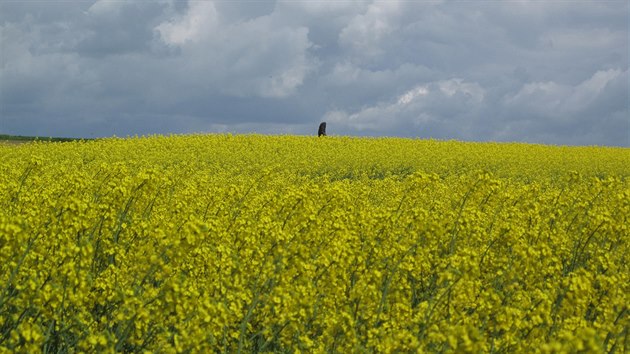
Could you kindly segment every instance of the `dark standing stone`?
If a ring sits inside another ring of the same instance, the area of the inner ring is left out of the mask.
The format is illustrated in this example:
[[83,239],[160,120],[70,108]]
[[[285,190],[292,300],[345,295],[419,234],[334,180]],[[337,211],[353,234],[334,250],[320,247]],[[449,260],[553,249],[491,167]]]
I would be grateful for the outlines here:
[[323,123],[320,123],[318,131],[318,135],[319,137],[324,136],[326,136],[326,122],[321,122]]

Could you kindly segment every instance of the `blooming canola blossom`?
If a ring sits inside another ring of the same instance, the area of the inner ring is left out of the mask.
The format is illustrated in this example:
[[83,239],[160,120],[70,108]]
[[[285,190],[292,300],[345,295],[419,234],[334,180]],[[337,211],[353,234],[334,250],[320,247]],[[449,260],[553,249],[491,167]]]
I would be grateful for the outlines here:
[[630,191],[630,150],[624,148],[574,147],[381,138],[281,136],[215,134],[101,139],[82,142],[40,143],[0,147],[0,351],[153,351],[176,352],[293,351],[322,352],[626,352],[628,327]]

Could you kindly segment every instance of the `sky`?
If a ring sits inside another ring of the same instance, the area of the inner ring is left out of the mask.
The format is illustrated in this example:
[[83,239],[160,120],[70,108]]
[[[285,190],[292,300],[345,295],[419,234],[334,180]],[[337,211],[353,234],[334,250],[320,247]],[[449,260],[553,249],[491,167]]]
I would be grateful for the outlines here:
[[0,134],[78,137],[128,136],[153,134],[244,133],[316,135],[319,122],[326,121],[328,135],[379,136],[576,145],[630,146],[629,43],[629,4],[628,0],[602,1],[561,0],[535,1],[286,1],[179,1],[173,0],[113,1],[0,0]]

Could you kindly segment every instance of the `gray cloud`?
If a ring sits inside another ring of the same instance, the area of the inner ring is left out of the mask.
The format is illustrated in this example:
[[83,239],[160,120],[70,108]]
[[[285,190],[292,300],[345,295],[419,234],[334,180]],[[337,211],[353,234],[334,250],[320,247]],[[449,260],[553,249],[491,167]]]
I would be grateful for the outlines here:
[[75,49],[79,55],[101,58],[109,56],[146,52],[150,50],[154,35],[153,29],[159,22],[167,8],[166,3],[145,1],[137,2],[98,1],[82,13],[79,25],[82,31],[76,35],[79,39]]
[[39,2],[5,1],[0,4],[1,55],[0,132],[33,135],[94,136],[224,131],[274,133],[313,134],[320,120],[328,120],[331,134],[412,136],[483,141],[488,140],[629,146],[628,3],[624,1],[543,2],[539,1],[498,2],[404,1],[272,1],[248,2],[158,0],[129,2],[104,0],[88,2]]

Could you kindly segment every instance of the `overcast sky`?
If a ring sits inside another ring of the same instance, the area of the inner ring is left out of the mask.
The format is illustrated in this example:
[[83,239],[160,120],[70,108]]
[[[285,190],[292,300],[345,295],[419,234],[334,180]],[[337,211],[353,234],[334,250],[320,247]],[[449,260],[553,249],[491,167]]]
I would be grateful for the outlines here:
[[316,134],[319,122],[327,121],[329,135],[394,136],[481,141],[514,141],[555,144],[630,146],[629,47],[629,1],[608,1],[226,1],[56,1],[0,0],[1,55],[0,86],[0,133],[28,135],[88,137],[207,132],[283,134]]

